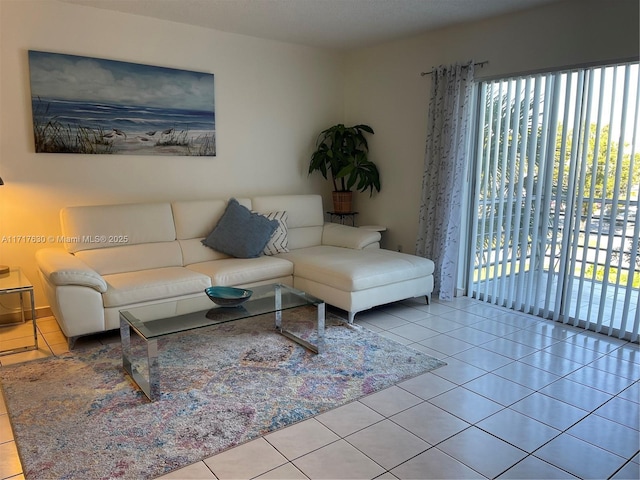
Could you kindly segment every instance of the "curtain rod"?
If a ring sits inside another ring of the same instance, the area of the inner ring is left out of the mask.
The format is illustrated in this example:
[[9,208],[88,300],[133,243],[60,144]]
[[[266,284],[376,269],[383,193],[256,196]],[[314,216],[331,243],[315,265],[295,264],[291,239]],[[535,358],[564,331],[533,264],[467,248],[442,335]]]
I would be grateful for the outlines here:
[[[490,62],[488,61],[480,61],[482,62],[477,62],[472,65],[476,66],[480,66],[480,68],[483,68],[485,64],[487,64]],[[427,72],[421,72],[421,74],[419,75],[423,76],[430,75],[436,71],[435,67],[434,69],[433,67],[432,70]],[[468,68],[468,66],[464,66],[461,68]]]

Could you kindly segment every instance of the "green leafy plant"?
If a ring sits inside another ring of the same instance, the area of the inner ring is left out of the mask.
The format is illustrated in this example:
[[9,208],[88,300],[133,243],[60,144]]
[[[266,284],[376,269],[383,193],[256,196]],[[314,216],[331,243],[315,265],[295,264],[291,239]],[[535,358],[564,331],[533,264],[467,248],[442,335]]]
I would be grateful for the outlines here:
[[316,144],[316,151],[312,154],[309,169],[309,174],[319,171],[326,180],[331,176],[335,191],[351,191],[354,187],[361,192],[369,191],[372,196],[374,189],[380,192],[380,177],[378,169],[375,164],[368,159],[368,144],[364,133],[375,134],[370,126],[362,124],[348,127],[342,124],[338,124],[320,132]]

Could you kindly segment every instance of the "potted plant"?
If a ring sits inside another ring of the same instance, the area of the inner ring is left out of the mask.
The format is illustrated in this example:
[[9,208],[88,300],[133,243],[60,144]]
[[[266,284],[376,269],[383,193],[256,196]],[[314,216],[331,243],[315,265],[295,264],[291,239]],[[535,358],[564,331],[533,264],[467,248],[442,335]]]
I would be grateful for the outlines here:
[[352,191],[354,187],[361,192],[369,191],[371,196],[374,190],[380,191],[380,183],[379,172],[375,164],[368,159],[368,144],[364,133],[375,134],[370,126],[363,124],[347,127],[341,123],[320,132],[316,144],[316,151],[312,154],[309,169],[309,174],[319,171],[326,180],[330,174],[334,188],[333,194],[334,208],[335,213],[352,213]]

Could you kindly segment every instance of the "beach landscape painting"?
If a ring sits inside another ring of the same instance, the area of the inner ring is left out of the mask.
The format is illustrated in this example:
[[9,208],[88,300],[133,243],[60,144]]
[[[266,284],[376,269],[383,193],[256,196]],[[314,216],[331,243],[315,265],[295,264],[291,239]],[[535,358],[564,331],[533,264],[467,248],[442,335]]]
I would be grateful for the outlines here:
[[35,149],[37,153],[123,154],[131,155],[200,156],[216,156],[214,81],[213,74],[103,59],[30,50],[29,63]]

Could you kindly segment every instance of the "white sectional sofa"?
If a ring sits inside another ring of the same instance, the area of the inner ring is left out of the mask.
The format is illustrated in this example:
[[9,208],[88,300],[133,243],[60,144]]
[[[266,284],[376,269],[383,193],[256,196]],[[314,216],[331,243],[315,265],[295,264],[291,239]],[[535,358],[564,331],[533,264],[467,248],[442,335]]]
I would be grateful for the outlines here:
[[350,323],[357,312],[390,302],[425,295],[429,301],[433,286],[433,262],[427,259],[380,248],[380,232],[325,222],[321,196],[316,195],[276,195],[237,199],[240,204],[257,213],[286,212],[286,251],[254,258],[234,258],[203,245],[202,241],[218,223],[226,208],[229,199],[166,202],[158,203],[67,207],[60,212],[64,248],[45,248],[35,254],[47,301],[71,346],[77,337],[119,328],[119,310],[165,300],[201,295],[206,287],[213,285],[249,287],[269,283],[285,283],[323,299],[326,303],[347,311]]

